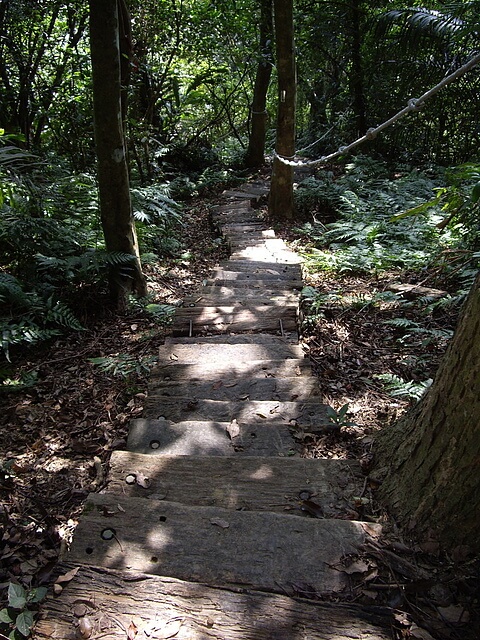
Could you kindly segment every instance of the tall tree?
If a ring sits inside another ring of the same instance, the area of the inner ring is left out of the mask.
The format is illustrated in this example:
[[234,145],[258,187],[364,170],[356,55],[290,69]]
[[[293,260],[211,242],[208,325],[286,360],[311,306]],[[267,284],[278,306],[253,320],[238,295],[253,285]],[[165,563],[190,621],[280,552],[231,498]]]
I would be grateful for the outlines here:
[[[276,153],[283,158],[293,158],[295,150],[296,83],[296,70],[294,44],[293,0],[274,0],[274,16],[276,47],[276,56],[278,79],[278,105],[276,147]],[[294,214],[293,185],[293,167],[284,163],[276,155],[274,159],[269,204],[269,216],[273,219],[279,220],[292,219]]]
[[259,44],[260,48],[253,95],[251,115],[251,128],[248,147],[245,157],[245,166],[254,168],[264,165],[265,144],[268,115],[266,110],[267,96],[272,70],[272,57],[273,23],[272,0],[260,0]]
[[480,527],[478,519],[480,503],[480,272],[466,302],[454,335],[431,388],[419,404],[391,429],[384,429],[377,438],[377,470],[383,470],[386,475],[381,487],[381,495],[402,523],[412,522],[419,533],[433,532],[448,546],[468,545],[476,552],[480,552]]
[[[94,123],[101,219],[107,251],[114,253],[128,254],[132,256],[127,269],[125,264],[111,264],[110,287],[112,297],[119,307],[123,306],[127,292],[134,291],[141,296],[146,295],[146,283],[142,272],[132,209],[122,114],[121,59],[121,49],[120,14],[125,21],[125,7],[120,8],[120,3],[124,0],[89,0],[90,12],[90,37],[93,85]],[[128,33],[128,28],[123,24],[122,34]]]

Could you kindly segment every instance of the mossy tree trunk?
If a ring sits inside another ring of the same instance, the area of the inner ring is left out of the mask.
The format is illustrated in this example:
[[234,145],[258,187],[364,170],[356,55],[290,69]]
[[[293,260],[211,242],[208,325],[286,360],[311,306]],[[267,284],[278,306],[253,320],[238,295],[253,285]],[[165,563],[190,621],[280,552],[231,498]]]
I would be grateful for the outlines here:
[[[285,158],[293,158],[295,150],[296,83],[296,70],[294,46],[293,0],[274,0],[274,15],[276,46],[276,54],[279,92],[278,103],[276,148],[277,154]],[[269,217],[274,220],[288,220],[294,218],[293,181],[293,167],[285,164],[276,157],[274,158],[269,205]]]
[[457,328],[431,388],[417,406],[392,428],[383,430],[376,441],[377,471],[387,473],[379,493],[401,524],[410,525],[421,535],[433,534],[448,547],[466,545],[476,552],[480,552],[480,522],[478,518],[480,503],[480,273],[464,306]]
[[266,109],[267,95],[272,71],[273,57],[272,45],[273,35],[273,21],[272,0],[260,0],[260,21],[259,28],[260,52],[255,81],[251,115],[251,129],[248,147],[245,157],[245,166],[249,168],[259,168],[265,163],[265,145],[268,116]]
[[120,45],[120,17],[118,0],[90,0],[90,34],[93,86],[94,125],[101,219],[107,252],[128,254],[133,257],[128,265],[111,264],[110,289],[112,297],[119,308],[124,305],[127,293],[133,291],[143,297],[146,293],[146,283],[142,272],[131,201],[122,112],[121,62]]

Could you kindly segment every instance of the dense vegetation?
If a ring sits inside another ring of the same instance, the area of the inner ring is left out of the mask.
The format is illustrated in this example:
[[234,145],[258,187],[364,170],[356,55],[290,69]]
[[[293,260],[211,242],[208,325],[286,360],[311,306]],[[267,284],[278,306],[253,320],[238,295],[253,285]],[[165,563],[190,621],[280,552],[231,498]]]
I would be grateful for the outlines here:
[[[123,319],[107,294],[113,268],[128,279],[132,272],[132,254],[108,250],[101,222],[93,115],[94,100],[87,0],[4,0],[0,4],[0,380],[3,393],[38,391],[39,405],[47,394],[39,383],[42,375],[56,380],[46,404],[57,407],[57,397],[66,394],[49,362],[43,363],[33,347],[50,346],[61,335],[72,339],[59,361],[72,361],[82,349],[82,336],[91,335],[107,310],[118,324],[122,339],[100,349],[94,339],[84,350],[88,361],[78,365],[78,378],[93,388],[92,362],[100,373],[123,378],[130,397],[111,400],[112,379],[102,379],[109,400],[82,414],[88,394],[68,397],[75,410],[62,419],[49,417],[52,429],[60,422],[70,434],[74,420],[84,429],[75,446],[99,423],[92,452],[111,450],[116,439],[106,426],[117,401],[117,426],[128,421],[127,401],[134,416],[141,410],[136,377],[146,376],[155,356],[141,343],[158,340],[158,327],[168,322],[174,308],[156,294],[155,278],[192,265],[196,249],[215,258],[221,239],[192,237],[192,228],[205,230],[207,214],[199,203],[229,186],[245,182],[256,169],[269,172],[275,146],[278,80],[272,37],[272,0],[117,0],[128,50],[120,61],[127,66],[122,90],[127,96],[124,126],[131,197],[142,263],[151,285],[146,297],[127,296]],[[480,77],[478,66],[349,155],[339,155],[334,164],[315,164],[315,159],[341,149],[390,117],[478,53],[478,2],[426,2],[412,8],[391,0],[336,2],[297,0],[294,4],[297,65],[296,158],[307,164],[295,170],[293,225],[276,224],[305,259],[303,338],[314,356],[318,336],[357,330],[358,344],[371,349],[370,357],[333,353],[328,375],[337,376],[330,402],[332,419],[350,425],[352,417],[343,379],[351,378],[360,394],[386,389],[406,406],[424,396],[452,334],[460,305],[466,298],[480,266],[480,128]],[[26,637],[38,592],[9,593],[16,603]],[[395,355],[375,368],[374,336],[381,326]],[[28,414],[31,397],[11,402],[17,420],[40,424],[44,418]],[[406,300],[390,284],[413,284],[426,287],[425,294]],[[137,322],[144,322],[145,334],[134,344],[135,354],[122,352],[137,329]],[[0,460],[0,480],[8,479],[13,460]],[[366,413],[363,421],[377,426],[387,418]],[[259,118],[265,141],[256,138]],[[29,447],[27,426],[21,444]],[[67,379],[69,384],[77,374],[74,366]],[[43,445],[44,431],[34,436]],[[15,621],[0,620],[9,629]],[[265,166],[251,158],[266,158]]]
[[[80,330],[84,311],[78,306],[86,288],[100,296],[110,264],[120,264],[128,271],[129,255],[106,253],[97,210],[87,3],[52,0],[12,1],[2,3],[0,15],[1,130],[0,146],[1,264],[3,379],[12,376],[6,365],[16,345],[47,339],[65,329]],[[133,202],[142,252],[148,261],[182,253],[181,208],[178,203],[238,179],[250,129],[253,85],[258,58],[255,14],[261,7],[251,0],[234,2],[165,2],[130,2],[133,37],[127,130]],[[348,158],[331,172],[321,170],[297,189],[298,218],[308,220],[302,232],[312,239],[311,267],[331,269],[368,270],[395,269],[420,272],[443,260],[446,274],[452,270],[464,291],[478,260],[477,194],[471,192],[479,177],[475,154],[478,147],[478,73],[472,72],[438,95],[426,108],[393,126],[361,151],[375,160],[352,163]],[[474,2],[406,9],[387,3],[354,2],[348,5],[300,2],[296,4],[296,39],[298,51],[298,145],[308,157],[335,150],[382,120],[464,62],[476,43]],[[274,88],[267,95],[267,113],[273,126],[276,100]],[[267,153],[273,144],[274,130],[267,134]],[[410,219],[397,216],[415,207]]]

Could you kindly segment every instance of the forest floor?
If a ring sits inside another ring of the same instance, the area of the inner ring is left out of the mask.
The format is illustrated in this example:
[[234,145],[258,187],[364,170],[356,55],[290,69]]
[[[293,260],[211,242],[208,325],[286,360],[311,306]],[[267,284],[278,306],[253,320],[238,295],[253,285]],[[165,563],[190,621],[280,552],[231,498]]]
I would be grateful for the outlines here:
[[[141,416],[147,392],[148,370],[168,330],[138,305],[133,304],[122,317],[98,304],[98,291],[88,295],[83,292],[76,312],[86,328],[83,332],[66,335],[47,345],[15,354],[15,364],[23,371],[38,371],[38,382],[34,387],[0,397],[0,592],[13,580],[28,586],[47,585],[60,553],[67,548],[87,495],[103,487],[112,450],[125,448],[129,420]],[[337,410],[348,403],[350,424],[339,435],[311,436],[303,444],[306,457],[360,458],[368,465],[375,431],[399,418],[409,406],[409,401],[392,397],[370,381],[374,373],[405,373],[411,349],[419,349],[418,344],[403,344],[395,339],[395,328],[383,322],[394,312],[367,304],[350,307],[334,305],[305,330],[304,341],[318,376],[324,402]],[[475,564],[468,562],[459,548],[457,557],[443,557],[434,541],[419,548],[397,540],[386,557],[377,550],[377,559],[359,567],[361,598],[399,608],[399,625],[405,615],[405,638],[467,638],[461,623],[465,623],[475,595]],[[228,255],[211,225],[208,202],[190,203],[184,244],[190,258],[164,262],[162,267],[147,266],[147,275],[155,303],[174,305],[198,288],[215,264]],[[325,291],[354,292],[358,296],[384,287],[389,278],[328,275],[306,280],[306,284]],[[424,370],[413,372],[418,380],[432,376],[445,347],[441,344],[425,344]],[[401,603],[406,601],[429,622],[415,634]],[[113,357],[117,364],[117,374],[91,362],[92,358]],[[454,327],[455,317],[441,317],[441,324]],[[294,241],[295,232],[286,228],[278,232]],[[375,504],[369,513],[383,518],[382,510]],[[415,308],[411,308],[410,319],[415,320]]]

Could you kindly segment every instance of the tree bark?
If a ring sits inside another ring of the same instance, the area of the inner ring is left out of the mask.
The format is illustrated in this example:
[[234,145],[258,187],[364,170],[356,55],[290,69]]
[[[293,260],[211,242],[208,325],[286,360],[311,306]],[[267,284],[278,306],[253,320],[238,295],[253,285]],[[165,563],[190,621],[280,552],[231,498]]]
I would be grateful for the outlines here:
[[112,297],[119,307],[123,306],[127,292],[134,291],[141,296],[146,295],[146,283],[142,273],[131,202],[122,113],[121,65],[118,0],[90,0],[90,36],[92,67],[95,144],[96,148],[101,220],[107,251],[132,255],[132,260],[129,266],[112,264],[110,278],[110,289]]
[[265,143],[268,120],[268,114],[266,110],[267,95],[272,71],[272,50],[273,28],[272,0],[260,0],[260,23],[259,27],[260,43],[260,56],[257,67],[252,104],[251,119],[251,129],[248,147],[245,157],[245,166],[249,168],[261,167],[265,162]]
[[385,470],[386,476],[380,490],[380,495],[403,525],[410,524],[420,535],[433,534],[447,546],[466,545],[476,552],[480,552],[480,524],[478,518],[480,503],[480,273],[464,306],[457,328],[431,388],[417,406],[403,419],[392,428],[382,431],[376,441],[377,471]]
[[[278,107],[276,149],[277,154],[285,158],[293,158],[295,150],[296,81],[296,72],[294,43],[293,0],[274,0],[274,14],[279,95]],[[269,203],[269,217],[275,220],[286,220],[294,218],[293,183],[293,167],[285,164],[275,156],[273,166],[273,170]]]

